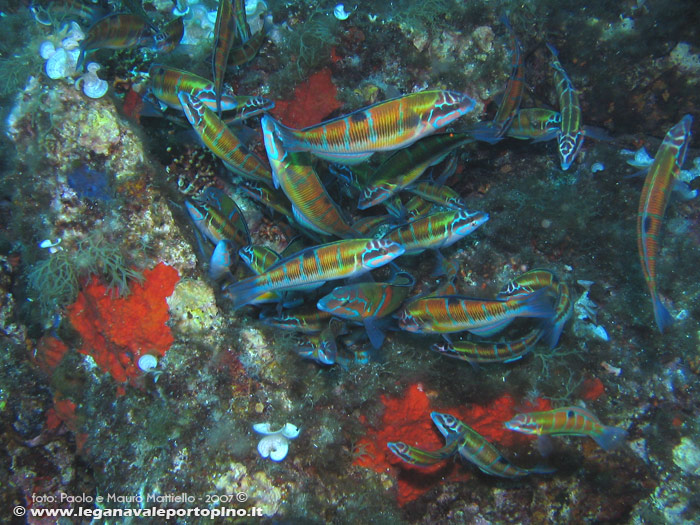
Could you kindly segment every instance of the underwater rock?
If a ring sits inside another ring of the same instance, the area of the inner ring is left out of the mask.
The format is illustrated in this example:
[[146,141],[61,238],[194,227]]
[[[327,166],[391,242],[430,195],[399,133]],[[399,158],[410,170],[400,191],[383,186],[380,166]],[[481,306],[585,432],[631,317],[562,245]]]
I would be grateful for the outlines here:
[[100,200],[108,200],[112,198],[110,187],[110,177],[106,172],[95,170],[86,165],[82,165],[69,173],[66,178],[69,185],[76,193],[80,199],[85,198]]
[[680,469],[689,474],[696,476],[700,476],[700,449],[696,443],[687,437],[683,437],[680,442],[673,450],[673,461]]

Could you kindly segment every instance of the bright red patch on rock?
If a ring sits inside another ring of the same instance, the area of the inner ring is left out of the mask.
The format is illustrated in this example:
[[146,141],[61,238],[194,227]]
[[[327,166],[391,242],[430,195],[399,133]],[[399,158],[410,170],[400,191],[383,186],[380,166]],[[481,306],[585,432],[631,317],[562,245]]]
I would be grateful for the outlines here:
[[[380,429],[368,427],[368,432],[356,446],[357,457],[354,464],[375,470],[380,473],[387,472],[398,478],[398,504],[403,505],[419,497],[442,481],[457,481],[469,479],[472,467],[459,461],[447,460],[430,467],[417,467],[402,461],[388,449],[387,442],[400,441],[409,445],[429,450],[437,450],[445,445],[445,440],[432,422],[429,414],[434,411],[452,414],[497,446],[507,455],[507,448],[526,445],[533,437],[507,430],[503,425],[522,409],[508,393],[483,405],[470,404],[456,407],[433,407],[428,397],[419,384],[410,385],[402,398],[380,397],[385,407]],[[549,402],[538,398],[527,410],[549,410],[551,406]]]
[[320,123],[334,111],[342,107],[342,103],[336,99],[337,89],[331,78],[331,73],[328,68],[324,68],[313,75],[306,81],[296,87],[291,100],[279,100],[275,102],[275,106],[271,113],[285,125],[295,128],[303,128]]
[[49,335],[45,335],[37,341],[35,346],[32,350],[31,360],[48,375],[52,375],[55,370],[62,360],[68,348],[60,339]]
[[605,394],[605,390],[604,386],[602,382],[599,378],[594,377],[592,378],[586,378],[580,388],[580,397],[584,400],[588,401],[592,401],[596,400],[600,397]]
[[133,282],[131,286],[131,293],[125,297],[115,297],[113,290],[93,279],[79,295],[75,303],[68,307],[69,320],[83,338],[83,345],[78,351],[92,357],[102,370],[111,374],[115,380],[123,383],[143,373],[138,368],[138,360],[144,354],[149,353],[159,357],[164,356],[174,340],[169,327],[165,324],[169,317],[167,301],[179,279],[178,271],[160,262],[154,269],[143,273],[144,283]]

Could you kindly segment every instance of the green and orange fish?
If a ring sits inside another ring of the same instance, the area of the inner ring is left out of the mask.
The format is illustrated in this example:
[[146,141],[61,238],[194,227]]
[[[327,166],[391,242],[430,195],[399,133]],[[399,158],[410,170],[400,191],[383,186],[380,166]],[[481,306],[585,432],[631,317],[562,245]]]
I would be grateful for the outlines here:
[[668,131],[650,167],[644,183],[638,211],[637,226],[638,249],[645,279],[651,294],[655,320],[661,333],[672,324],[673,319],[659,297],[656,278],[656,259],[659,252],[659,232],[673,185],[679,174],[683,163],[691,136],[692,116],[686,115]]

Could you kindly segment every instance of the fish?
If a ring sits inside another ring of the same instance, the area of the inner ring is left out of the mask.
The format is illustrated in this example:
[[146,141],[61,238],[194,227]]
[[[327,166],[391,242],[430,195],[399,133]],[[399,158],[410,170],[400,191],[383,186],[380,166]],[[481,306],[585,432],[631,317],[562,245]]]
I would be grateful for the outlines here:
[[245,64],[254,58],[265,41],[267,35],[268,27],[264,24],[262,28],[243,43],[232,48],[229,57],[229,65],[236,66],[240,66]]
[[466,209],[466,203],[457,192],[448,186],[435,184],[427,182],[421,182],[408,189],[413,193],[427,201],[437,204],[441,206],[457,210],[462,209]]
[[215,112],[202,103],[197,96],[182,91],[177,94],[188,120],[209,150],[222,160],[228,169],[245,178],[262,182],[272,186],[272,176],[270,171],[256,155],[250,151],[245,146],[237,137],[218,117]]
[[428,296],[414,300],[408,304],[398,313],[398,326],[403,330],[415,333],[447,333],[467,331],[480,336],[489,336],[501,330],[517,317],[551,318],[554,312],[546,290],[542,289],[526,296],[521,296],[503,300],[489,300],[472,298],[456,295],[436,296]]
[[358,237],[358,233],[348,224],[341,210],[328,193],[312,165],[313,159],[307,152],[287,152],[283,143],[276,134],[272,118],[265,114],[261,120],[264,143],[272,170],[273,183],[275,188],[281,188],[292,204],[295,218],[303,225],[319,233],[343,238]]
[[233,14],[235,25],[233,43],[234,46],[238,46],[249,40],[251,37],[251,30],[247,20],[245,5],[245,0],[233,0]]
[[313,360],[320,364],[327,365],[335,365],[338,351],[336,339],[341,335],[347,334],[347,329],[345,323],[335,318],[331,318],[326,326],[320,333],[316,339],[311,341],[310,345],[299,348],[297,352],[301,357]]
[[423,174],[427,168],[438,163],[454,150],[474,141],[470,134],[460,133],[440,133],[423,138],[396,152],[380,165],[370,177],[368,183],[364,185],[358,204],[358,209],[365,209],[384,202],[401,190],[409,186]]
[[507,283],[498,294],[496,298],[503,299],[520,295],[527,295],[542,288],[552,288],[560,282],[554,273],[545,269],[533,269],[519,275],[519,276]]
[[222,113],[221,99],[224,82],[224,78],[230,52],[234,42],[234,37],[236,26],[236,22],[234,16],[234,8],[231,0],[219,0],[215,22],[214,37],[214,51],[212,57],[212,67],[214,83],[214,89],[216,105],[216,111],[220,117]]
[[232,263],[231,256],[231,240],[223,239],[217,243],[211,257],[208,273],[209,278],[215,281],[222,279],[225,275],[230,274],[230,268]]
[[657,289],[656,268],[656,259],[659,252],[659,233],[674,181],[678,176],[684,162],[691,135],[692,116],[686,115],[668,131],[654,158],[644,182],[637,215],[637,243],[644,276],[651,295],[655,320],[658,328],[661,333],[673,323],[673,319],[661,300]]
[[[149,70],[149,90],[158,100],[162,105],[182,112],[182,105],[178,96],[181,91],[196,97],[211,110],[217,111],[217,103],[214,85],[211,81],[187,71],[160,64],[153,64]],[[232,118],[236,120],[244,120],[274,108],[274,102],[261,96],[251,96],[235,95],[230,87],[225,85],[220,100],[222,111],[227,112],[235,112]]]
[[543,325],[544,329],[543,338],[548,344],[551,350],[557,346],[557,345],[564,327],[572,316],[573,312],[573,303],[570,291],[566,283],[556,283],[555,288],[557,292],[557,297],[554,316],[551,321],[546,321]]
[[257,276],[250,277],[228,286],[224,293],[231,300],[233,309],[237,309],[249,303],[259,296],[269,291],[281,291],[304,288],[317,287],[328,281],[358,276],[370,270],[383,266],[403,254],[404,248],[400,244],[384,239],[352,239],[333,242],[305,249],[287,258],[280,261],[265,272]]
[[383,342],[384,334],[375,326],[375,320],[386,317],[398,309],[410,292],[416,280],[409,274],[405,272],[399,272],[393,276],[390,282],[380,283],[372,282],[356,283],[338,287],[317,302],[317,309],[329,312],[333,316],[350,321],[363,323],[374,348],[379,348]]
[[75,69],[80,70],[87,52],[98,49],[124,49],[139,46],[150,46],[153,42],[153,32],[148,21],[138,16],[131,14],[111,14],[99,20],[88,29],[86,36],[80,43],[80,54]]
[[518,478],[534,473],[550,473],[554,470],[547,467],[536,467],[532,469],[521,468],[511,463],[503,456],[499,450],[476,431],[452,415],[432,411],[431,418],[441,433],[446,439],[454,434],[461,436],[458,441],[458,453],[465,459],[474,464],[483,472],[490,475],[506,478]]
[[307,151],[326,160],[344,164],[354,164],[362,162],[378,151],[391,151],[409,146],[421,138],[437,131],[473,110],[476,102],[466,94],[450,91],[434,90],[414,93],[383,101],[342,116],[300,130],[287,127],[275,121],[278,134],[285,145],[288,151]]
[[558,59],[558,52],[551,44],[546,43],[553,56],[551,64],[554,70],[554,78],[559,101],[559,109],[561,113],[561,126],[557,136],[559,157],[562,170],[567,171],[578,153],[583,143],[584,135],[581,119],[581,111],[578,94],[566,72]]
[[234,242],[238,247],[250,244],[250,236],[248,232],[247,226],[240,210],[231,199],[228,199],[234,206],[223,209],[206,203],[200,203],[187,200],[185,205],[188,212],[198,230],[211,242],[216,245],[220,240],[229,240]]
[[406,255],[412,255],[417,254],[427,249],[437,249],[447,247],[468,235],[489,220],[489,214],[482,212],[469,212],[465,210],[449,210],[431,214],[414,220],[404,225],[389,231],[383,238],[396,242],[404,246]]
[[587,436],[592,438],[602,448],[607,451],[613,450],[623,444],[627,435],[627,431],[621,428],[603,425],[593,413],[586,409],[574,406],[570,406],[541,412],[520,413],[505,423],[505,427],[514,431],[530,435],[558,435]]
[[387,447],[397,456],[404,461],[410,464],[421,467],[426,467],[434,465],[448,458],[457,452],[457,450],[460,445],[460,434],[450,434],[446,445],[437,450],[431,451],[408,445],[403,442],[388,442]]
[[239,185],[238,189],[250,198],[279,213],[291,220],[294,220],[294,215],[289,202],[281,192],[274,190],[268,186],[259,182],[253,181],[248,181]]
[[429,348],[434,351],[449,357],[469,362],[470,364],[485,363],[509,363],[520,359],[532,350],[545,332],[540,328],[536,328],[529,331],[526,335],[514,340],[494,343],[485,341],[476,342],[472,341],[443,342],[434,344]]
[[511,48],[511,72],[502,98],[493,121],[479,125],[471,131],[475,139],[488,142],[493,144],[502,139],[510,127],[519,109],[524,89],[524,60],[521,45],[506,15],[502,15],[501,20],[509,31]]
[[538,108],[525,108],[518,111],[506,133],[507,137],[514,138],[520,140],[532,140],[535,142],[547,141],[555,138],[560,134],[562,117],[561,113],[553,110]]
[[287,310],[273,316],[261,316],[261,320],[267,325],[279,329],[289,331],[294,331],[306,334],[318,334],[327,326],[332,316],[329,312],[319,310],[315,307],[311,308],[304,306],[304,307],[291,310]]
[[181,41],[184,34],[184,17],[179,17],[165,25],[162,31],[160,31],[154,35],[153,49],[160,53],[168,53],[174,50]]

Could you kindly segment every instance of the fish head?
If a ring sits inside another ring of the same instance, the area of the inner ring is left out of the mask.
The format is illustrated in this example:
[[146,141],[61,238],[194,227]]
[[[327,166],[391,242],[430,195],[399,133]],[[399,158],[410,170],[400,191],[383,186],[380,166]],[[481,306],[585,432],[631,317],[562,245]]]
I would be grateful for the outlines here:
[[451,91],[441,91],[439,94],[434,106],[427,117],[428,124],[437,130],[449,124],[460,117],[465,115],[473,110],[475,106],[475,100],[463,93]]
[[264,115],[261,119],[261,124],[265,148],[269,159],[272,162],[282,162],[286,154],[282,141],[278,134],[275,120],[270,115]]
[[200,127],[204,117],[204,107],[201,101],[195,96],[181,90],[178,94],[178,98],[186,117],[192,126],[197,128]]
[[332,313],[346,305],[352,299],[349,286],[344,286],[342,287],[338,287],[328,294],[320,299],[317,303],[317,308],[320,310]]
[[433,351],[440,353],[451,353],[453,352],[453,348],[451,344],[446,342],[442,342],[440,343],[436,343],[432,345],[431,345],[430,349]]
[[361,255],[361,264],[363,268],[372,269],[380,267],[394,260],[405,252],[405,248],[401,245],[393,241],[386,239],[376,239],[368,242],[364,251]]
[[539,428],[535,421],[526,414],[518,414],[510,420],[504,423],[504,426],[510,430],[526,434],[539,434]]
[[560,162],[562,170],[566,171],[571,165],[582,145],[584,137],[584,133],[580,131],[572,135],[570,134],[560,134],[558,140]]
[[410,312],[407,308],[403,308],[398,314],[398,324],[400,329],[413,333],[421,333],[421,325],[418,321]]
[[402,442],[388,442],[387,445],[390,450],[397,456],[403,460],[409,463],[413,463],[413,459],[410,455],[408,445]]
[[465,236],[471,233],[480,226],[489,220],[489,214],[482,212],[476,212],[470,213],[465,210],[462,210],[457,213],[452,224],[453,233],[458,236]]
[[431,412],[431,418],[433,422],[438,428],[441,434],[446,437],[451,434],[460,432],[461,421],[449,414],[435,412]]
[[395,193],[397,185],[392,183],[385,182],[374,185],[370,185],[364,188],[364,189],[358,203],[358,209],[366,209],[382,202],[389,198],[393,194]]

